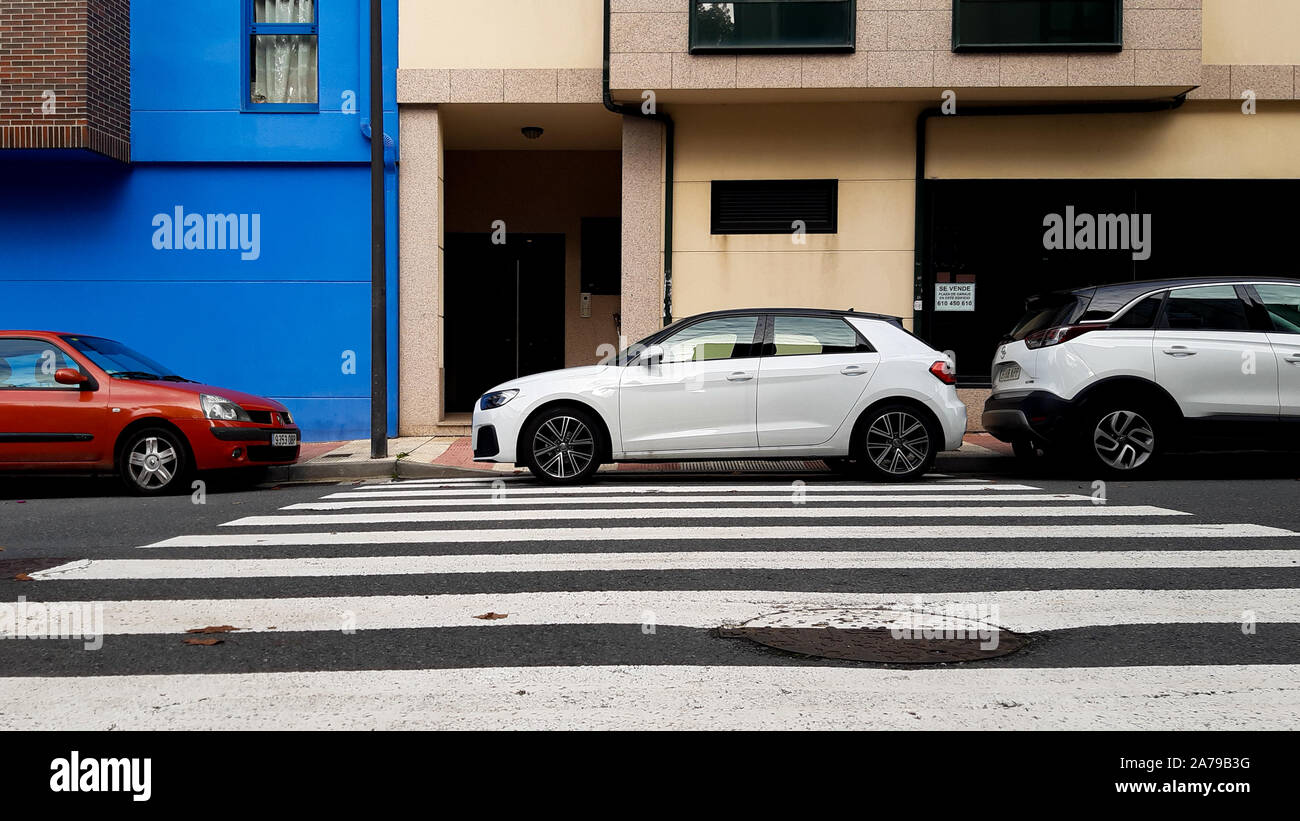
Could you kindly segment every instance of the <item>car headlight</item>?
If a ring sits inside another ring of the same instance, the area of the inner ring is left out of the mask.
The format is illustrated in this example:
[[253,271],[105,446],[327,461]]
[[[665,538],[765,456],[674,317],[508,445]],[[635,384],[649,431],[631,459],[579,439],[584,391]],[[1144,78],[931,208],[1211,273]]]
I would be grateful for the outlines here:
[[517,389],[510,389],[486,394],[481,397],[480,404],[480,410],[487,410],[499,407],[511,401],[519,392]]
[[246,411],[232,401],[224,397],[216,395],[200,394],[200,400],[201,406],[205,416],[209,419],[225,421],[238,421],[251,422],[250,418]]

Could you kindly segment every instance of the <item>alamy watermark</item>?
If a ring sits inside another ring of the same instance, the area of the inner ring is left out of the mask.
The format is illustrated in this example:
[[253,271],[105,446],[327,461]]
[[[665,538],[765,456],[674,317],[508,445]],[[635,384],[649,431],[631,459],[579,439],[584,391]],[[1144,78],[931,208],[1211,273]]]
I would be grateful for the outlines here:
[[1090,250],[1131,251],[1133,261],[1146,261],[1152,256],[1152,214],[1096,214],[1076,213],[1075,206],[1066,206],[1064,214],[1051,213],[1044,216],[1043,225],[1046,229],[1043,239],[1043,247],[1048,250]]
[[257,260],[260,256],[261,215],[257,213],[186,213],[182,205],[176,205],[171,213],[156,213],[152,220],[153,228],[152,245],[157,250],[224,250],[239,251],[243,261]]
[[85,650],[100,650],[103,645],[104,619],[102,602],[60,602],[54,603],[28,602],[25,596],[19,596],[16,602],[0,603],[0,639],[83,639]]

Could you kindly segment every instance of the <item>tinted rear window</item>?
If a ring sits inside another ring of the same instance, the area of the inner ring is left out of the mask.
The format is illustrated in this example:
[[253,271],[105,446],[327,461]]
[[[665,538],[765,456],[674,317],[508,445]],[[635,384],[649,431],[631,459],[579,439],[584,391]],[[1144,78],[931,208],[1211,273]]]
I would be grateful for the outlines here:
[[1045,329],[1074,323],[1084,313],[1090,299],[1072,294],[1050,294],[1044,296],[1031,298],[1028,302],[1026,312],[1009,335],[1012,340],[1019,341],[1033,333]]

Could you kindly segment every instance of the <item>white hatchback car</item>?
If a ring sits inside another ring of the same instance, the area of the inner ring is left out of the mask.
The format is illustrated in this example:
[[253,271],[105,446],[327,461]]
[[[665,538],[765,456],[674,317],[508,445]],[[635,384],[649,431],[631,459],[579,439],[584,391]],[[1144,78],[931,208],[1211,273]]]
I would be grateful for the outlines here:
[[556,484],[586,481],[603,463],[625,461],[803,458],[823,459],[836,468],[853,468],[882,481],[907,481],[925,474],[940,451],[960,448],[966,425],[966,409],[957,396],[951,360],[904,330],[899,318],[858,312],[809,309],[746,309],[708,313],[674,323],[623,352],[613,362],[530,375],[499,385],[481,397],[472,416],[474,460],[525,464],[538,479]]

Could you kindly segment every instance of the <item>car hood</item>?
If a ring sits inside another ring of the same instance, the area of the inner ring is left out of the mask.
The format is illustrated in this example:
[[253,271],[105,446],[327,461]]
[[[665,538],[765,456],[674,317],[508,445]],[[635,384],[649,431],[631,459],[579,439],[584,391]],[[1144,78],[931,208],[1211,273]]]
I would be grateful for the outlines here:
[[160,388],[182,394],[192,395],[197,398],[200,394],[205,394],[221,396],[234,402],[245,409],[267,410],[286,412],[287,408],[277,401],[255,395],[220,387],[190,382],[171,382],[155,380],[130,380],[129,384],[147,384],[154,388]]
[[517,388],[523,388],[544,383],[557,384],[569,384],[586,380],[608,374],[612,366],[606,365],[587,365],[555,370],[533,374],[513,379],[496,386],[484,393],[490,393],[496,391]]

